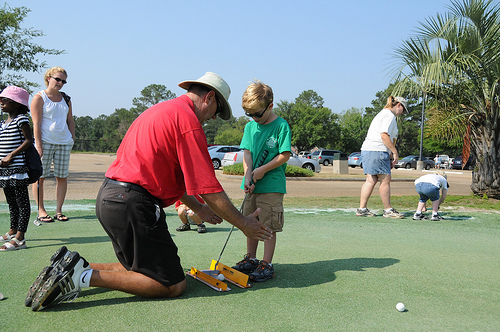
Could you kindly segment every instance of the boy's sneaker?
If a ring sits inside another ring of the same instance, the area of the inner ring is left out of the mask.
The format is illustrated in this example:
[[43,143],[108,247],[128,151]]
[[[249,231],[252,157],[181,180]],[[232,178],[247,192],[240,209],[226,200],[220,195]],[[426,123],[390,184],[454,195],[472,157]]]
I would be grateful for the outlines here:
[[58,304],[64,301],[71,301],[77,298],[80,291],[80,279],[83,272],[91,269],[88,262],[76,252],[70,252],[60,263],[60,268],[54,269],[50,276],[33,298],[31,309],[34,311],[42,310],[52,305]]
[[430,220],[433,221],[439,221],[444,219],[443,217],[438,214],[434,214],[434,216],[433,214]]
[[416,212],[413,217],[413,220],[428,220],[428,219],[424,214],[420,213],[417,214]]
[[246,274],[249,274],[255,271],[255,270],[259,265],[259,260],[255,259],[256,258],[251,259],[249,254],[244,255],[244,259],[239,262],[234,266],[232,268]]
[[181,226],[176,229],[176,231],[185,231],[190,230],[190,226],[189,223],[185,223],[187,224],[182,224]]
[[264,282],[274,277],[274,267],[270,264],[265,261],[261,260],[256,270],[249,275],[250,280],[258,282]]
[[200,233],[206,233],[206,227],[204,223],[202,223],[198,225],[197,232]]
[[400,213],[393,208],[391,208],[387,213],[384,209],[383,216],[383,217],[392,218],[394,218],[401,219],[405,217],[404,214]]
[[356,216],[369,217],[375,217],[376,215],[376,214],[370,211],[366,208],[364,209],[360,209],[358,208],[356,212]]
[[31,286],[26,297],[25,302],[25,306],[30,307],[32,304],[33,298],[37,292],[46,281],[50,275],[53,270],[58,268],[60,263],[64,257],[70,253],[65,245],[57,250],[52,256],[50,260],[50,266],[44,267],[40,274],[37,277],[34,282]]

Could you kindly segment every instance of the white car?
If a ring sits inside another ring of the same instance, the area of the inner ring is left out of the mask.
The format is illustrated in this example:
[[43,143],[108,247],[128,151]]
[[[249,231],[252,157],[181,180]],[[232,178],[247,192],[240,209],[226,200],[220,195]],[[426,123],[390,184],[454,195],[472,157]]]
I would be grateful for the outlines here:
[[[321,171],[321,167],[319,163],[315,160],[305,158],[297,156],[297,155],[293,153],[287,163],[287,165],[296,166],[311,170],[318,173]],[[236,152],[230,152],[225,155],[222,161],[222,166],[228,166],[244,162],[243,161],[244,150]]]
[[223,159],[225,154],[229,152],[234,152],[242,150],[237,146],[217,145],[219,146],[210,146],[208,149],[213,165],[214,169],[219,169],[222,164],[221,163]]

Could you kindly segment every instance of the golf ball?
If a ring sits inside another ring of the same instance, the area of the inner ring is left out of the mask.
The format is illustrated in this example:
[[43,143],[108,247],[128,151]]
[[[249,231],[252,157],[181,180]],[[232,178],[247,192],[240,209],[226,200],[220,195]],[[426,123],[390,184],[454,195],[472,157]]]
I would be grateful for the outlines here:
[[217,279],[221,281],[225,280],[225,277],[222,273],[218,275],[217,278]]
[[4,295],[0,292],[0,300],[3,300],[4,299]]
[[398,311],[403,312],[405,311],[405,305],[402,303],[397,303],[396,308]]

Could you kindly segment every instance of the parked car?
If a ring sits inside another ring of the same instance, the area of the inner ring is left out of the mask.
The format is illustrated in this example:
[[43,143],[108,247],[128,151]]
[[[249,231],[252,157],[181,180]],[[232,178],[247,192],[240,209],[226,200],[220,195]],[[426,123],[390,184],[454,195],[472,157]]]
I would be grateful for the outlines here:
[[[417,163],[419,159],[419,157],[414,155],[410,155],[410,156],[403,157],[405,158],[399,160],[398,163],[393,167],[398,168],[404,168],[408,169],[412,168],[416,169]],[[434,167],[434,162],[433,160],[426,157],[423,157],[422,159],[424,163],[423,168],[427,170],[428,170]]]
[[337,150],[331,150],[321,149],[323,150],[319,150],[315,151],[308,156],[310,159],[318,161],[318,163],[325,165],[323,166],[328,166],[328,165],[333,163],[334,154],[337,153],[342,153],[341,151]]
[[[296,166],[311,170],[318,173],[321,171],[321,167],[319,163],[315,160],[304,158],[293,153],[287,163],[287,165]],[[230,152],[225,155],[222,162],[223,167],[240,163],[244,162],[243,161],[244,150],[243,152],[242,150],[237,152]]]
[[297,155],[292,153],[291,157],[290,158],[287,163],[287,165],[300,167],[311,170],[314,172],[319,173],[321,170],[321,165],[315,160],[297,156]]
[[306,157],[312,153],[309,151],[300,151],[298,155],[300,157],[308,158]]
[[356,166],[363,167],[362,164],[361,152],[352,152],[348,157],[348,166],[355,168]]
[[217,146],[212,146],[208,148],[209,153],[213,164],[214,169],[219,169],[221,165],[221,161],[223,160],[224,156],[227,152],[234,152],[242,150],[237,146],[231,146],[219,145]]
[[455,169],[463,169],[472,170],[474,167],[475,162],[474,162],[473,158],[469,158],[467,161],[467,163],[463,166],[462,160],[462,156],[457,156],[454,160],[452,164],[452,168]]
[[[439,164],[437,165],[434,165],[438,168],[449,168],[450,163],[450,159],[448,155],[439,155],[438,154],[437,159],[439,162]],[[436,158],[434,158],[435,163],[436,164]]]

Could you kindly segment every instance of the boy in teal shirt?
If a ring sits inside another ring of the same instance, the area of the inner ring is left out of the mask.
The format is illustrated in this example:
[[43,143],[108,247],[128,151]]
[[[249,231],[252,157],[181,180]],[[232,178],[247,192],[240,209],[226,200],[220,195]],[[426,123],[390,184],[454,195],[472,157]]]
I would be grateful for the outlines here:
[[[286,191],[286,179],[285,175],[286,163],[290,157],[291,143],[291,131],[287,122],[273,113],[273,90],[267,85],[257,81],[248,86],[242,97],[242,105],[246,115],[255,120],[250,122],[245,126],[244,133],[240,146],[244,151],[244,177],[241,187],[247,195],[242,211],[244,215],[249,215],[260,207],[260,212],[257,218],[266,226],[272,229],[274,235],[272,239],[265,241],[263,260],[259,261],[256,257],[258,241],[247,238],[247,253],[242,261],[238,262],[234,268],[249,275],[251,280],[261,282],[266,281],[274,277],[274,270],[272,262],[276,244],[276,233],[282,231],[284,221],[283,212],[283,198]],[[269,152],[260,167],[256,167],[265,150]]]

